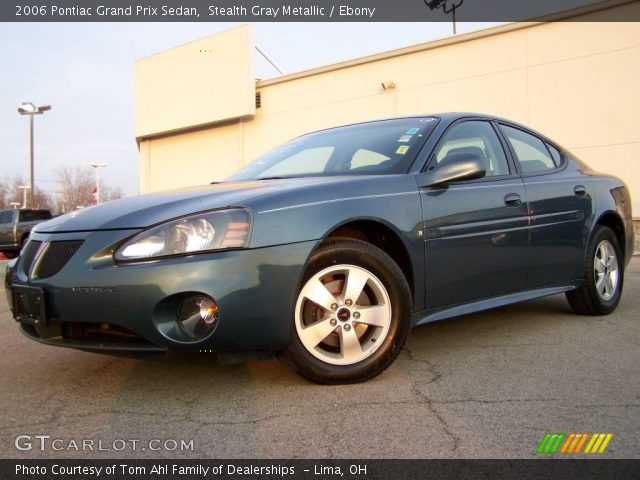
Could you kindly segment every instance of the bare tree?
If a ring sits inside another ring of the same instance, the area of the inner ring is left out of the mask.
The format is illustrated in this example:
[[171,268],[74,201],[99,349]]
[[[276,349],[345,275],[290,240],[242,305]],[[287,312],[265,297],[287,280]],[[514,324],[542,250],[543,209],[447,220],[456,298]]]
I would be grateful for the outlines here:
[[60,197],[58,200],[61,212],[66,212],[74,210],[79,207],[83,207],[92,205],[94,201],[92,191],[94,185],[94,181],[89,168],[63,166],[57,172],[58,181],[60,185]]
[[[12,208],[12,201],[23,205],[23,191],[18,187],[22,185],[26,185],[25,180],[21,177],[18,176],[11,179],[6,179],[0,182],[0,209],[7,209]],[[27,207],[32,208],[43,208],[50,209],[53,205],[52,199],[47,193],[36,187],[35,192],[33,205],[28,202]],[[27,193],[27,197],[29,200],[29,196]]]
[[[59,211],[64,212],[72,211],[80,207],[86,207],[95,204],[95,178],[93,172],[90,167],[74,167],[66,166],[61,168],[57,171],[58,185],[58,197],[57,202]],[[114,200],[124,197],[122,190],[118,187],[112,188],[101,182],[100,189],[100,196],[102,202]]]
[[123,198],[125,196],[124,193],[120,187],[111,188],[107,185],[100,185],[100,192],[101,202],[104,202],[116,200]]
[[[91,167],[77,167],[64,166],[57,171],[58,189],[55,203],[51,195],[36,187],[34,197],[34,205],[30,203],[29,196],[27,191],[27,207],[48,209],[63,213],[95,204],[95,178]],[[16,177],[0,179],[0,210],[13,208],[11,202],[23,204],[23,190],[18,187],[27,184],[22,177]],[[100,198],[102,202],[120,199],[125,196],[120,187],[113,188],[101,182],[100,191]]]
[[5,181],[0,181],[0,210],[11,208],[10,202],[14,200],[10,200],[7,188],[6,183]]

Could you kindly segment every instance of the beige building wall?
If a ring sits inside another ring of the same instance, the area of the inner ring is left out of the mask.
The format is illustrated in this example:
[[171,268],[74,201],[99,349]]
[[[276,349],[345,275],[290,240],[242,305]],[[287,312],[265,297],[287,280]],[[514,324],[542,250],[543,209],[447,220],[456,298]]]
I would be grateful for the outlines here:
[[[370,119],[445,111],[475,111],[507,117],[537,129],[573,151],[595,169],[621,176],[632,189],[634,215],[640,216],[640,50],[640,23],[563,21],[551,23],[513,24],[411,47],[256,83],[256,90],[261,96],[261,105],[253,115],[158,137],[153,135],[140,136],[141,190],[146,192],[220,180],[265,151],[297,135],[317,129]],[[615,8],[630,11],[640,9],[640,2],[616,2]],[[395,81],[396,89],[384,90],[380,85],[386,81]],[[163,82],[160,77],[146,82]]]
[[253,63],[253,32],[248,24],[209,36],[136,61],[135,66],[135,130],[137,138],[177,131],[228,119],[251,115],[255,113],[255,85]]

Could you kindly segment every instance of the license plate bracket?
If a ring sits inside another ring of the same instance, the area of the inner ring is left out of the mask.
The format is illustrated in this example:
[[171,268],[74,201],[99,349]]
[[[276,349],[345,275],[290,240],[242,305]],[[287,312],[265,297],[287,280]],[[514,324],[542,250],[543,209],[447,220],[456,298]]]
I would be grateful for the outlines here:
[[42,288],[27,286],[12,286],[13,302],[13,312],[14,318],[17,322],[35,325],[36,324],[46,323],[46,312],[45,307],[44,292]]

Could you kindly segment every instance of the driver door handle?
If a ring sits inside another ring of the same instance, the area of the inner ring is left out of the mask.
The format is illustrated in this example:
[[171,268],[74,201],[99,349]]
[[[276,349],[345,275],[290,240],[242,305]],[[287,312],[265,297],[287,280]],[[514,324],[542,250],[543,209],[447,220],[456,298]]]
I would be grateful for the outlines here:
[[586,196],[587,192],[586,188],[582,185],[578,185],[574,187],[574,194],[579,197],[582,197]]
[[521,198],[518,194],[512,193],[510,193],[504,197],[504,202],[506,206],[511,207],[517,207],[521,205],[522,203]]

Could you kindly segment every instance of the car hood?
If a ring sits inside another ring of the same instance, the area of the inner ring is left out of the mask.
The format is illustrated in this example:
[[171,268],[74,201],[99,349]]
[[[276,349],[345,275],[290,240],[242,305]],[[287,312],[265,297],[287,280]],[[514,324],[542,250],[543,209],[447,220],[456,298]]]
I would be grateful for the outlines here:
[[303,185],[322,181],[322,179],[300,178],[283,180],[225,183],[153,193],[110,202],[101,205],[74,211],[37,225],[35,230],[42,233],[126,229],[141,229],[174,218],[193,213],[232,206],[239,206],[249,199],[274,192],[281,192],[285,189],[298,188]]

